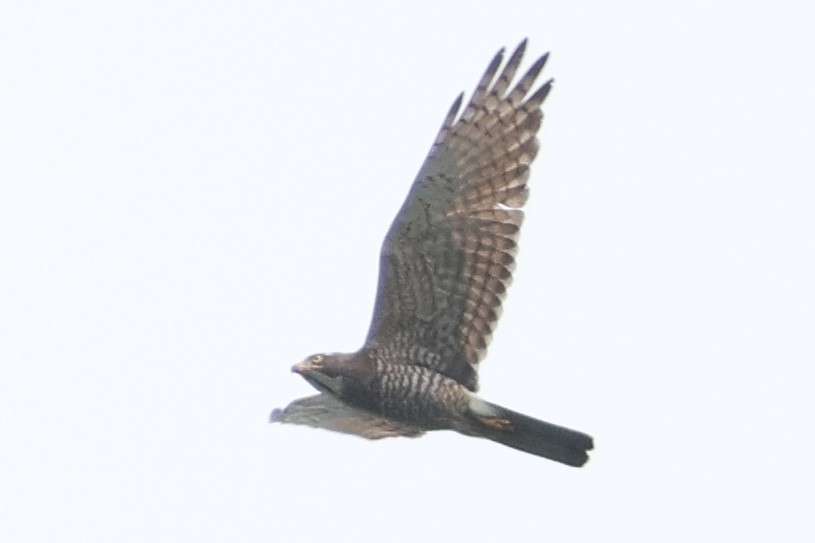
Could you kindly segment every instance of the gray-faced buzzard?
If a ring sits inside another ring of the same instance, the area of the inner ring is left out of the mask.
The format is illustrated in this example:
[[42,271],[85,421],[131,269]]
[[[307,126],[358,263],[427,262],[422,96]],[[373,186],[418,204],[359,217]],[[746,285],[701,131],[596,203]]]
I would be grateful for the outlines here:
[[291,368],[321,392],[272,412],[272,422],[303,424],[374,439],[391,436],[417,436],[429,430],[451,429],[469,436],[483,437],[523,451],[574,466],[583,466],[593,445],[591,436],[532,418],[476,397],[478,363],[484,358],[511,277],[528,186],[529,168],[538,150],[536,135],[542,121],[541,106],[551,87],[551,80],[529,93],[548,56],[541,56],[512,87],[527,41],[519,45],[502,69],[503,49],[494,57],[467,105],[459,116],[463,94],[454,102],[423,165],[389,231],[381,249],[378,291],[371,326],[364,346],[355,353],[316,354]]

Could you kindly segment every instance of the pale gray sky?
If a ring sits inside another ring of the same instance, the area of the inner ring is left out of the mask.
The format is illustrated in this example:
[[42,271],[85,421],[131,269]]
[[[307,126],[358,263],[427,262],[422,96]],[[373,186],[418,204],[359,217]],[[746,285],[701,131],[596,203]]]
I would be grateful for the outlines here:
[[[164,2],[117,3],[5,2],[0,16],[0,541],[314,541],[331,537],[360,541],[426,541],[449,537],[469,541],[813,541],[815,498],[813,377],[815,310],[815,197],[812,14],[792,2],[539,2],[414,4],[395,8],[382,3]],[[544,76],[557,79],[547,103],[516,276],[481,377],[484,397],[537,417],[593,434],[597,447],[587,468],[575,470],[484,441],[448,433],[379,442],[265,423],[270,410],[312,390],[288,368],[312,352],[356,349],[364,337],[372,309],[379,245],[452,101],[461,90],[470,92],[498,47],[513,47],[529,36],[528,59],[552,51]]]

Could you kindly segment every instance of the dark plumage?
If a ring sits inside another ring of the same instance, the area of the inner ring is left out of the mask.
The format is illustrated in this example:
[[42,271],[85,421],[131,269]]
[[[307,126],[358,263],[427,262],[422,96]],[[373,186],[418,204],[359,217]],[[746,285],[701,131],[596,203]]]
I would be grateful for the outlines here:
[[546,423],[489,403],[477,397],[477,366],[485,355],[511,277],[528,189],[529,166],[538,152],[536,134],[543,118],[541,106],[551,87],[551,79],[529,94],[547,56],[540,57],[510,89],[527,44],[522,42],[499,73],[503,49],[493,59],[460,117],[461,95],[455,101],[382,246],[378,291],[371,326],[364,346],[355,353],[312,356],[292,368],[320,391],[319,395],[301,399],[273,412],[271,421],[309,425],[373,439],[398,435],[417,436],[428,430],[451,429],[470,436],[483,437],[523,451],[574,466],[585,464],[593,439],[585,434]]

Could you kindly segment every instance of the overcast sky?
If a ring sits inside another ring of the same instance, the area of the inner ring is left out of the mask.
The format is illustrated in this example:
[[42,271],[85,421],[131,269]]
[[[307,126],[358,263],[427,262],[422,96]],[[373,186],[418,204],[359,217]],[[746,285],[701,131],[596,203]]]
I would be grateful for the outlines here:
[[[200,2],[4,2],[0,14],[0,541],[436,541],[813,541],[815,500],[815,333],[815,218],[813,16],[798,2],[554,2],[411,3],[398,9],[382,3]],[[312,352],[356,350],[366,334],[375,291],[379,246],[452,101],[461,90],[471,91],[495,51],[526,38],[530,40],[524,66],[551,50],[545,76],[557,79],[548,99],[513,286],[481,375],[483,397],[537,417],[591,433],[597,446],[587,467],[575,469],[451,432],[376,442],[311,429],[267,424],[269,411],[313,390],[289,368]]]

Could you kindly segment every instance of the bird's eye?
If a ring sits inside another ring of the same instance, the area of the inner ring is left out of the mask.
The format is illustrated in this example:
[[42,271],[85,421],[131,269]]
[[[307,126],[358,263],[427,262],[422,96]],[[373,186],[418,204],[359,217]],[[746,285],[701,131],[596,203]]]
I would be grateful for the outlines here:
[[312,362],[317,364],[322,363],[324,359],[324,355],[319,354],[317,355],[312,356]]

